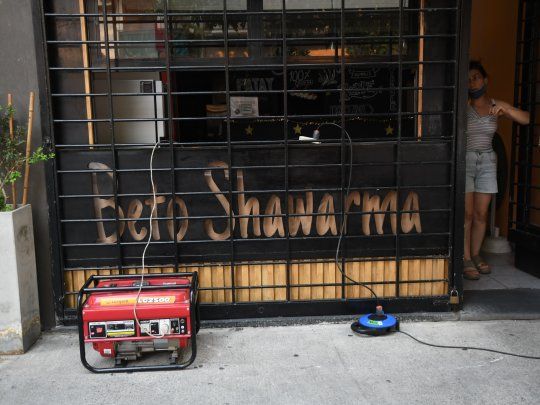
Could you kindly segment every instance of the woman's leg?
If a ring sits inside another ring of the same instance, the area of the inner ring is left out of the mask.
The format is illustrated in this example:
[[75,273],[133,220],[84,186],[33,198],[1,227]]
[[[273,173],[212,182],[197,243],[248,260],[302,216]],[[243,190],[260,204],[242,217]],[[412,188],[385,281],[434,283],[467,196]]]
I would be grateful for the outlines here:
[[480,274],[476,268],[472,260],[471,251],[471,232],[474,216],[474,192],[466,192],[465,197],[465,216],[464,239],[464,255],[463,278],[470,280],[477,280],[480,278]]
[[492,194],[482,193],[474,193],[474,203],[473,218],[471,232],[471,248],[470,253],[472,257],[478,256],[483,242],[486,230],[489,204],[491,203]]
[[474,215],[474,194],[476,193],[470,192],[465,193],[465,217],[464,240],[464,261],[471,260],[471,231]]

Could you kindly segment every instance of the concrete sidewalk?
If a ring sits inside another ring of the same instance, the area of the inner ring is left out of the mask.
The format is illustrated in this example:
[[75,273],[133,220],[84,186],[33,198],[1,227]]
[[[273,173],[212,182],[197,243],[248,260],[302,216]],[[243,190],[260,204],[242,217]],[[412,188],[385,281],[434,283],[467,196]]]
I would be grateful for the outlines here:
[[[483,403],[499,404],[520,403],[537,403],[540,392],[540,361],[469,350],[441,349],[424,346],[399,333],[377,338],[361,337],[352,334],[348,323],[277,327],[210,329],[201,329],[199,336],[199,355],[189,370],[181,371],[96,375],[85,370],[79,360],[77,335],[74,329],[61,329],[44,334],[38,343],[25,355],[0,358],[0,404],[80,403],[93,404],[152,404],[161,403],[244,404],[385,403],[445,403],[460,404]],[[500,350],[540,356],[540,320],[525,321],[445,322],[404,322],[401,329],[421,339],[437,344],[481,346]]]

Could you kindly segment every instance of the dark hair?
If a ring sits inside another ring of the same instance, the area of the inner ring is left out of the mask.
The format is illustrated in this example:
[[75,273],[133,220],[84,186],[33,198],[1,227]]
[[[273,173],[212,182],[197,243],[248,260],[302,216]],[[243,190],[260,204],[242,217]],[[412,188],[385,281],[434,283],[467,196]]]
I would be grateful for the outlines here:
[[478,70],[484,78],[488,77],[488,75],[486,71],[480,61],[475,60],[471,60],[469,63],[469,71],[475,69],[473,70]]

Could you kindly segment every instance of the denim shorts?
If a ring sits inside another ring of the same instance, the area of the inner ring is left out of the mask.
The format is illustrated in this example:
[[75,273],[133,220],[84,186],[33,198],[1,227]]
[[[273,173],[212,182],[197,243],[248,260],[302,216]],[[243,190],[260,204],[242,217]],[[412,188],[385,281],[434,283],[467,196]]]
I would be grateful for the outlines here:
[[497,154],[492,150],[488,151],[466,151],[466,181],[465,192],[474,192],[494,194],[498,192],[497,183]]

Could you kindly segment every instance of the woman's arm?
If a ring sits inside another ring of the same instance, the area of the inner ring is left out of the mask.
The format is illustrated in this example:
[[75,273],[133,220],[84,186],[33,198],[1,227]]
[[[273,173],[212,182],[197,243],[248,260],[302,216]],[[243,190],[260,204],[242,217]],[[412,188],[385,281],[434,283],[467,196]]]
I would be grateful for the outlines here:
[[490,112],[491,115],[504,116],[522,125],[528,125],[530,121],[530,116],[529,112],[516,108],[509,104],[503,101],[495,100],[495,104],[491,107]]

